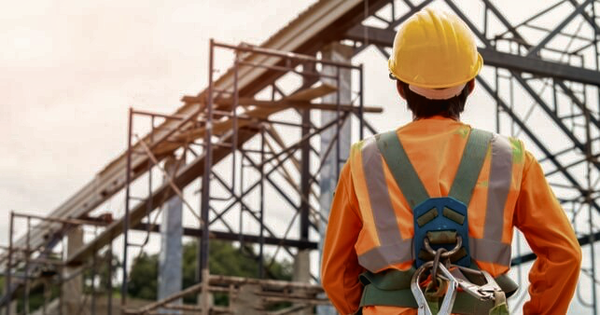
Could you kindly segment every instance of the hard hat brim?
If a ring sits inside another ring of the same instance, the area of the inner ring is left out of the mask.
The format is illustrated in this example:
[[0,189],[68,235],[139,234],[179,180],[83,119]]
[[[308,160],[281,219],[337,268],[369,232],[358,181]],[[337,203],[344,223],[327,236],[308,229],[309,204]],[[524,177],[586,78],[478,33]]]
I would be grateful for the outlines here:
[[482,56],[477,52],[477,61],[472,70],[470,75],[460,80],[457,80],[453,82],[435,83],[428,84],[421,82],[415,80],[404,76],[398,71],[394,71],[395,67],[393,66],[394,60],[390,58],[388,61],[388,67],[390,72],[395,78],[408,84],[424,88],[430,88],[434,89],[441,88],[446,88],[466,83],[470,81],[478,75],[482,68],[484,63]]

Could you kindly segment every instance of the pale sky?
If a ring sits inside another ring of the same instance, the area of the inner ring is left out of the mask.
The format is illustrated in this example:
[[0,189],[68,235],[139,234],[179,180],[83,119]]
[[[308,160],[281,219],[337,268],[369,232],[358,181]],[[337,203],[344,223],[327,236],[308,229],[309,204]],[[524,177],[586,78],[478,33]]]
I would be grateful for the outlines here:
[[[207,80],[208,41],[211,37],[223,42],[236,44],[242,41],[259,45],[315,1],[264,0],[248,6],[249,1],[233,0],[122,1],[26,0],[3,5],[0,15],[0,133],[0,244],[7,245],[9,211],[48,214],[90,180],[102,167],[125,150],[128,106],[170,114],[181,105],[180,98],[184,95],[194,95],[205,88]],[[373,49],[355,58],[354,63],[366,63],[366,104],[385,106],[387,116],[372,119],[381,125],[389,124],[390,114],[397,118],[396,124],[407,122],[410,117],[404,106],[398,106],[392,85],[386,79],[385,60]],[[493,102],[480,88],[472,98],[463,119],[477,127],[493,129]],[[510,12],[510,22],[520,21],[547,6],[545,1],[511,1],[493,1],[501,8]],[[460,1],[462,8],[473,8],[474,20],[480,21],[481,1]],[[555,24],[565,17],[558,14],[546,17],[548,23]],[[546,128],[548,123],[540,123],[539,128]]]
[[[261,1],[262,10],[255,14],[241,9],[242,1],[100,1],[72,1],[32,0],[13,2],[0,10],[0,74],[0,153],[0,214],[6,218],[9,210],[43,213],[51,211],[86,183],[103,167],[125,149],[128,106],[171,114],[181,105],[180,98],[184,95],[195,95],[206,86],[209,37],[232,43],[243,41],[259,44],[284,25],[314,1]],[[6,244],[7,233],[0,233],[0,244]],[[7,228],[4,218],[0,224],[0,232]]]

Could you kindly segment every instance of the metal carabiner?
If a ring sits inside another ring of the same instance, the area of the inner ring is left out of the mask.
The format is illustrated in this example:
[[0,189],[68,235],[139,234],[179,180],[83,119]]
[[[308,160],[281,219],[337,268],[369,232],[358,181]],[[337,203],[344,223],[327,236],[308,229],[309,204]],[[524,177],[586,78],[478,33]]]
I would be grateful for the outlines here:
[[502,292],[502,288],[498,285],[494,278],[488,272],[484,270],[481,270],[487,282],[484,286],[480,286],[479,291],[481,294],[487,293],[491,294],[493,299],[495,296],[495,292]]
[[[487,283],[483,285],[478,285],[470,282],[464,279],[456,278],[459,286],[466,292],[479,300],[483,301],[494,300],[497,292],[502,292],[501,288],[494,279],[487,271],[483,270],[478,270],[477,272],[483,275]],[[472,269],[464,268],[466,267],[456,266],[461,270],[465,270],[472,271]]]
[[[425,271],[432,268],[434,264],[432,260],[425,263],[416,271],[411,280],[411,290],[418,304],[418,315],[433,315],[425,297],[425,296],[420,287],[421,278]],[[444,298],[438,314],[445,315],[450,315],[453,307],[457,292],[458,283],[454,276],[450,272],[443,264],[439,264],[438,268],[441,273],[440,279],[441,278],[449,282],[448,285],[448,289]],[[436,282],[436,279],[432,280]]]

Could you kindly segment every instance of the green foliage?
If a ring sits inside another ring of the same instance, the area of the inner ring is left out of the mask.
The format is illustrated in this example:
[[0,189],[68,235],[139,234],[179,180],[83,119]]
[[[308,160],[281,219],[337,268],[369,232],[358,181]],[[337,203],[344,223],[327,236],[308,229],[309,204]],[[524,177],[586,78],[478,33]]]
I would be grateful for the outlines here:
[[[111,283],[113,292],[119,292],[119,284],[117,283],[118,275],[118,269],[122,266],[115,253],[111,255],[109,251],[105,251],[97,255],[95,267],[93,261],[91,266],[83,271],[84,281],[84,292],[90,294],[95,291],[97,293],[105,293]],[[112,259],[112,279],[109,279],[110,275],[110,267],[109,260]]]
[[[44,289],[43,285],[39,285],[31,288],[28,299],[29,299],[29,307],[30,311],[34,311],[41,308],[43,306],[45,298],[44,295]],[[60,294],[60,290],[59,286],[50,284],[48,288],[49,292],[48,301],[58,298]],[[19,313],[24,311],[24,300],[22,296],[24,293],[22,290],[17,293],[19,296],[17,302],[17,310]]]
[[147,255],[145,252],[134,260],[129,276],[130,280],[128,284],[128,294],[137,298],[149,300],[155,300],[157,293],[158,260],[157,255]]
[[[258,277],[258,262],[251,248],[240,249],[233,246],[231,242],[216,240],[211,240],[209,254],[209,266],[211,274],[254,278]],[[128,287],[130,296],[137,298],[155,300],[157,295],[158,254],[149,255],[143,254],[133,262]],[[197,283],[197,242],[184,243],[182,262],[183,287],[186,288]],[[273,263],[265,272],[266,277],[271,279],[290,280],[292,273],[292,264],[287,261]],[[215,294],[215,305],[227,305],[227,296]],[[191,296],[183,298],[186,303],[195,303],[196,296]],[[267,257],[266,262],[271,262]]]

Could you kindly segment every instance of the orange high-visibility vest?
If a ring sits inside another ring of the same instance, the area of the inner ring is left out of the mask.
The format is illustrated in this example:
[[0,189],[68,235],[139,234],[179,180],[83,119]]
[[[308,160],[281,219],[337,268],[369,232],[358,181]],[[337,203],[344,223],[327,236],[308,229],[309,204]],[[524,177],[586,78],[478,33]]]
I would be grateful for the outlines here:
[[[412,216],[412,208],[405,199],[381,153],[377,146],[375,138],[371,137],[354,145],[351,151],[350,165],[364,223],[356,248],[360,265],[373,273],[390,268],[405,269],[414,262],[413,240],[414,230]],[[519,190],[523,164],[523,151],[521,143],[517,139],[508,138],[495,134],[493,138],[468,207],[469,227],[469,243],[472,258],[496,275],[506,272],[510,265],[512,236],[513,232],[511,218]],[[455,159],[461,160],[470,130],[469,126],[463,125],[452,133],[446,145]],[[447,196],[447,192],[442,192],[440,197]]]
[[[546,181],[542,169],[531,153],[525,151],[521,142],[513,139],[496,136],[487,155],[468,207],[469,240],[473,262],[496,277],[509,271],[510,249],[514,226],[521,230],[537,258],[529,274],[531,300],[524,305],[524,314],[549,314],[566,312],[576,287],[581,259],[581,250],[569,221]],[[365,271],[377,272],[387,269],[409,270],[413,263],[412,239],[414,235],[412,209],[404,198],[382,156],[375,150],[371,151],[373,140],[366,140],[353,146],[349,159],[342,170],[331,208],[322,257],[321,280],[326,293],[338,311],[344,315],[358,311],[362,290],[359,275]],[[397,133],[414,168],[430,197],[445,197],[449,194],[471,127],[460,122],[438,116],[412,122],[398,129]],[[416,314],[416,310],[398,307],[370,306],[363,308],[363,314]]]

